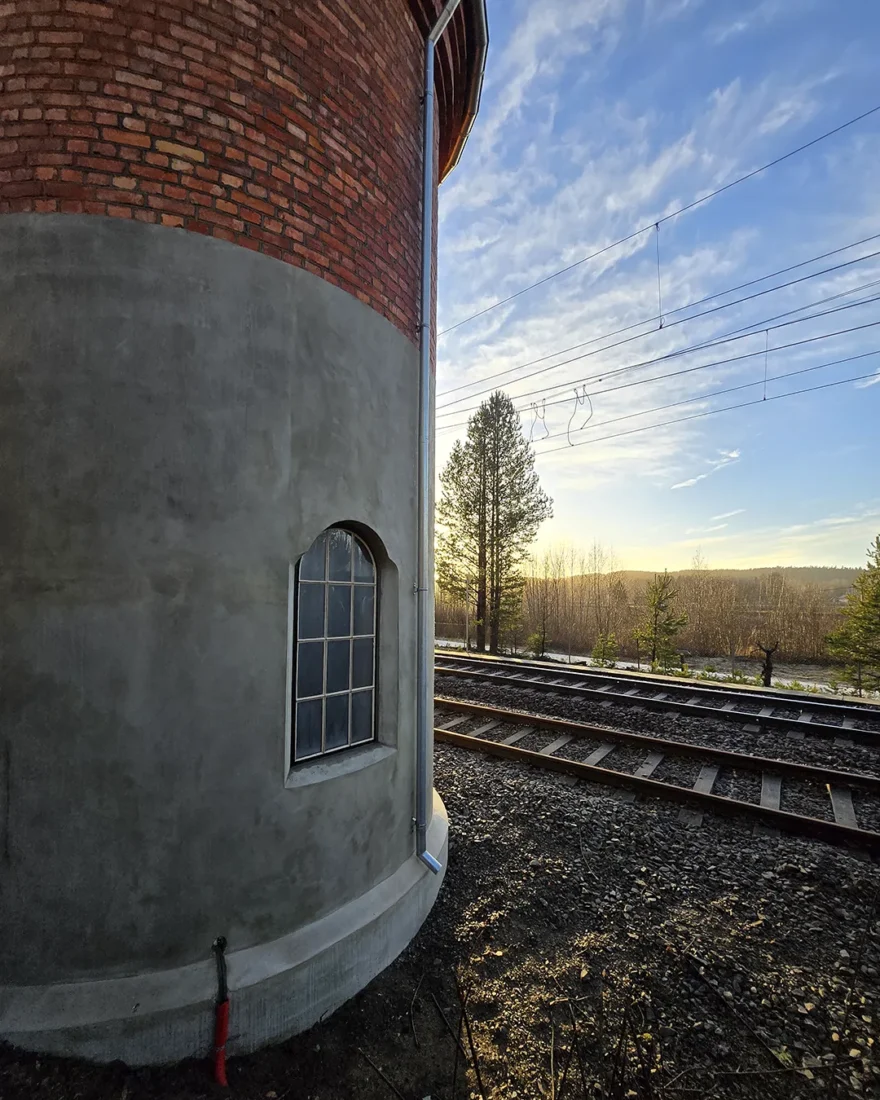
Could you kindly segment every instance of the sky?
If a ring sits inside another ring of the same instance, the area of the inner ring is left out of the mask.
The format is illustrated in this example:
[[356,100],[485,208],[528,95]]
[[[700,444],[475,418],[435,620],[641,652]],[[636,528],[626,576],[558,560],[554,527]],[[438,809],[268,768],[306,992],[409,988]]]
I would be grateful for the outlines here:
[[[867,545],[880,530],[880,111],[679,215],[668,215],[879,104],[880,3],[868,0],[488,0],[490,44],[481,109],[461,162],[440,189],[437,439],[438,472],[478,402],[500,387],[516,402],[542,484],[554,501],[554,518],[543,525],[537,545],[586,548],[596,540],[613,549],[623,569],[687,569],[698,550],[710,567],[864,564]],[[780,399],[780,395],[830,383],[843,384]]]

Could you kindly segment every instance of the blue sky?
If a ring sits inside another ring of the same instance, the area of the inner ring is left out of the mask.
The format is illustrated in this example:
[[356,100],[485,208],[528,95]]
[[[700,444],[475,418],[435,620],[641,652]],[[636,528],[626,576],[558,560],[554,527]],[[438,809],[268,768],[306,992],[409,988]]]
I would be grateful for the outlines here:
[[[832,337],[830,333],[880,322],[880,112],[772,169],[440,337],[438,348],[438,470],[484,389],[496,383],[514,398],[533,439],[542,483],[555,501],[555,517],[543,527],[539,544],[586,547],[597,538],[628,568],[685,568],[699,549],[710,566],[863,563],[868,542],[880,529],[880,324]],[[440,190],[439,329],[450,326],[879,104],[880,4],[863,0],[488,0],[491,41],[482,108],[461,163]],[[674,424],[664,422],[763,397],[766,349],[767,396],[865,375],[862,381]],[[741,339],[643,367],[634,365],[742,330]],[[798,269],[688,309],[679,308],[797,263]],[[737,305],[730,302],[794,279],[803,281]],[[664,328],[658,328],[658,242]],[[833,308],[840,311],[802,322],[804,316]],[[608,340],[604,335],[633,324],[639,326]],[[715,391],[758,383],[722,396]],[[828,259],[803,262],[841,248]],[[816,367],[796,377],[774,377]]]

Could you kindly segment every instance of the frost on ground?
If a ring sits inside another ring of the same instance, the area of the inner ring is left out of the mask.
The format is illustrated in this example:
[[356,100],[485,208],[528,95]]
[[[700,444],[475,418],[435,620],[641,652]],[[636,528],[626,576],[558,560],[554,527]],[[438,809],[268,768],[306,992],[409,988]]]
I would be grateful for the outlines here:
[[[574,1100],[586,1097],[762,1099],[880,1096],[877,1062],[880,954],[879,869],[856,855],[798,838],[754,836],[750,824],[706,818],[700,828],[685,828],[669,803],[627,803],[616,794],[447,746],[437,746],[435,781],[451,815],[451,848],[447,876],[437,904],[412,946],[359,996],[305,1036],[230,1063],[230,1096],[274,1100],[410,1100],[485,1097]],[[100,1068],[0,1051],[0,1096],[3,1100],[216,1097],[206,1061],[160,1070]],[[462,1027],[456,976],[468,1009]]]

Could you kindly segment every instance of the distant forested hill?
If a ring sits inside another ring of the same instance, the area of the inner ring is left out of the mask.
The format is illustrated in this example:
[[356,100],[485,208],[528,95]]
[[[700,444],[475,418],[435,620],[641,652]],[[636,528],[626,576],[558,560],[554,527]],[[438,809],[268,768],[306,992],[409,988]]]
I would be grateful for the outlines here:
[[[782,575],[787,586],[815,585],[835,595],[842,595],[847,592],[861,569],[853,567],[812,566],[787,566],[783,567],[764,567],[745,569],[707,569],[701,571],[701,575],[710,578],[720,578],[745,581],[759,581],[766,580],[773,575]],[[625,570],[620,575],[629,589],[652,579],[654,573],[646,571]],[[678,577],[693,577],[695,570],[671,571],[671,575]]]

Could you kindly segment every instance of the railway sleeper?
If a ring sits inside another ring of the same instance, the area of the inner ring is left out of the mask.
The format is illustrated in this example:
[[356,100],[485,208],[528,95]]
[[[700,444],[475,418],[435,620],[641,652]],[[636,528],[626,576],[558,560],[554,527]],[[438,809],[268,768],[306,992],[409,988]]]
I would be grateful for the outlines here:
[[[643,689],[631,688],[625,691],[616,691],[613,686],[584,687],[545,678],[531,678],[513,677],[489,671],[441,667],[436,668],[437,673],[465,679],[480,680],[543,691],[551,695],[580,697],[598,700],[604,707],[618,703],[631,707],[637,695],[639,705],[644,708],[675,712],[693,717],[715,718],[742,723],[747,726],[758,724],[759,728],[769,726],[787,731],[796,739],[804,738],[805,726],[811,734],[833,738],[840,736],[843,726],[824,722],[813,716],[807,722],[802,711],[797,717],[774,714],[775,707],[764,706],[758,713],[729,709],[733,704],[727,703],[723,706],[710,706],[699,696],[692,696],[686,700],[668,698],[667,691],[648,696],[638,694]],[[858,743],[880,746],[880,731],[862,730],[847,726],[847,733]]]

